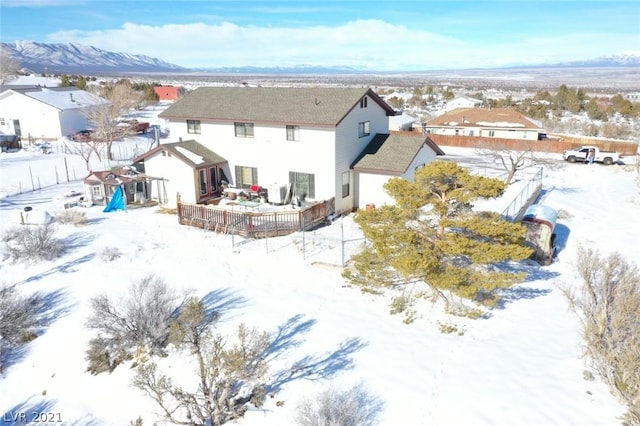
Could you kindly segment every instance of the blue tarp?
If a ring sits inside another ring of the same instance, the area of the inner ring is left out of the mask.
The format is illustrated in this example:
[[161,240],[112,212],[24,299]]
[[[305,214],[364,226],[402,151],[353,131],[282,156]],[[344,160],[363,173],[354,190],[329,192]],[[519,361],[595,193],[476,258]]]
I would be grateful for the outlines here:
[[117,186],[111,199],[102,212],[110,212],[120,210],[125,210],[125,205],[124,198],[121,186]]

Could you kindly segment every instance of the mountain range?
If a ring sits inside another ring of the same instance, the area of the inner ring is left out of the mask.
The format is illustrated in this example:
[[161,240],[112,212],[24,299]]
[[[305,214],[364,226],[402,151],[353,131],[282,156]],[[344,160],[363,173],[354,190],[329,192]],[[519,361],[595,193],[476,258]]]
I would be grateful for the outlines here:
[[[192,72],[268,74],[349,74],[370,73],[371,70],[334,66],[320,66],[302,65],[291,67],[253,67],[249,66],[191,69],[140,54],[118,53],[106,51],[92,46],[70,43],[44,43],[32,41],[18,41],[13,43],[1,43],[3,49],[20,62],[20,67],[35,72],[62,73],[78,73],[143,72],[179,73]],[[640,67],[640,53],[624,53],[592,59],[551,64],[535,64],[527,65],[528,68],[577,68]]]

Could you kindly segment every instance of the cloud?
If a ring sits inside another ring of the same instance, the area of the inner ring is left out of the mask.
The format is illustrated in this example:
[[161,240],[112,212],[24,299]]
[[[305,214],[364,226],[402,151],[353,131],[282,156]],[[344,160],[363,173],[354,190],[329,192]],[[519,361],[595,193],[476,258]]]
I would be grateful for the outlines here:
[[479,37],[470,41],[434,33],[424,29],[414,29],[376,19],[350,21],[336,26],[316,25],[300,28],[242,25],[226,21],[215,24],[196,23],[186,24],[169,24],[157,26],[126,23],[117,29],[59,31],[48,35],[48,42],[72,42],[90,45],[110,51],[143,54],[186,67],[274,66],[315,65],[341,65],[376,70],[410,70],[471,67],[490,67],[591,58],[602,52],[611,53],[611,46],[624,40],[617,40],[610,35],[595,33],[564,35],[561,39],[553,36],[514,36],[506,38],[509,42],[492,43]]

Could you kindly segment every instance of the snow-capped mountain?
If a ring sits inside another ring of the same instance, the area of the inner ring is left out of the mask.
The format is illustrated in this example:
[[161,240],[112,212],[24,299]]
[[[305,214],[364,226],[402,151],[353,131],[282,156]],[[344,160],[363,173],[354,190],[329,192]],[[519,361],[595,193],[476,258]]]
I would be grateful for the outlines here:
[[618,67],[622,66],[627,67],[631,67],[640,66],[640,51],[636,52],[626,52],[617,54],[579,61],[572,61],[556,65],[561,65],[575,67]]
[[187,71],[187,69],[152,57],[136,54],[110,52],[92,46],[70,43],[43,43],[31,41],[18,41],[14,43],[2,43],[2,48],[20,62],[20,67],[36,72],[46,72],[53,73],[60,72],[64,73],[117,72],[176,72]]

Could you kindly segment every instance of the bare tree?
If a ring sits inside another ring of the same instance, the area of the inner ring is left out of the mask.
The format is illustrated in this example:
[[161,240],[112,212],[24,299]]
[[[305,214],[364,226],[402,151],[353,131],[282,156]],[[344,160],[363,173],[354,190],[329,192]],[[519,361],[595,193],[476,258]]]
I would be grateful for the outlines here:
[[545,167],[549,169],[556,169],[562,165],[556,160],[545,156],[539,152],[535,151],[530,147],[526,145],[519,149],[510,148],[503,145],[492,143],[478,149],[477,154],[491,159],[505,170],[506,174],[504,181],[508,186],[511,183],[518,172],[524,169],[534,167]]
[[142,94],[134,90],[128,80],[122,80],[113,84],[111,84],[95,87],[91,90],[108,101],[89,109],[85,113],[86,118],[94,127],[94,138],[97,142],[106,145],[107,159],[112,160],[113,158],[111,149],[114,141],[121,137],[125,134],[125,129],[119,125],[118,119],[122,114],[126,114],[133,108],[139,105],[142,100]]
[[152,398],[162,409],[165,419],[174,424],[193,425],[220,425],[243,416],[249,403],[257,407],[261,406],[265,397],[265,387],[262,381],[268,370],[264,356],[270,344],[268,333],[259,331],[240,325],[237,332],[237,343],[229,345],[225,336],[211,334],[210,328],[217,321],[218,313],[208,313],[200,300],[190,299],[178,319],[172,323],[170,340],[179,347],[186,347],[196,360],[197,390],[190,391],[175,384],[169,376],[160,373],[156,364],[144,355],[138,358],[138,365],[133,384]]
[[9,78],[17,75],[17,74],[20,69],[20,63],[18,60],[11,56],[9,52],[4,48],[0,45],[0,85],[2,84]]
[[95,155],[99,161],[102,161],[102,153],[105,149],[105,144],[98,140],[74,141],[75,140],[68,141],[63,138],[63,142],[68,151],[72,154],[81,156],[85,162],[86,169],[90,172],[92,168],[90,164],[92,156]]

